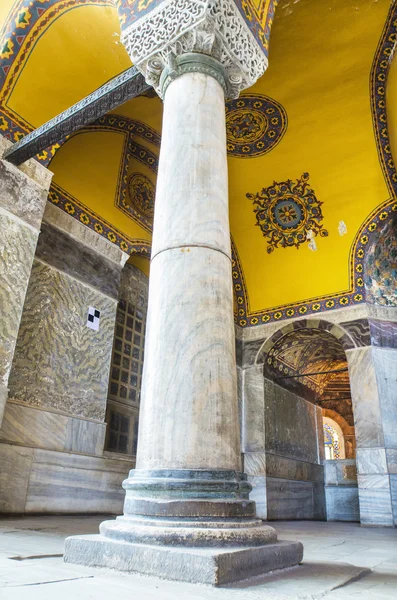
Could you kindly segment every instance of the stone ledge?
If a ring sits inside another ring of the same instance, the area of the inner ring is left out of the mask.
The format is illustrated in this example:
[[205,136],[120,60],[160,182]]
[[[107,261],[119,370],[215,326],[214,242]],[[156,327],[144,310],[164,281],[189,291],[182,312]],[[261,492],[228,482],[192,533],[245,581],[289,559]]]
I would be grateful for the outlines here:
[[63,232],[68,234],[76,240],[120,266],[123,267],[129,256],[121,250],[114,244],[93,231],[77,220],[49,202],[47,202],[43,218],[44,221]]
[[64,562],[115,569],[121,571],[137,572],[162,578],[181,581],[209,584],[217,586],[227,584],[272,571],[297,565],[303,559],[303,547],[301,543],[284,541],[263,546],[231,549],[196,549],[181,547],[165,547],[113,541],[99,535],[69,537],[65,541]]
[[[14,168],[20,170],[28,177],[34,180],[39,185],[46,190],[48,190],[50,186],[53,175],[53,173],[33,158]],[[8,140],[4,136],[0,135],[0,159],[4,154],[13,144]]]

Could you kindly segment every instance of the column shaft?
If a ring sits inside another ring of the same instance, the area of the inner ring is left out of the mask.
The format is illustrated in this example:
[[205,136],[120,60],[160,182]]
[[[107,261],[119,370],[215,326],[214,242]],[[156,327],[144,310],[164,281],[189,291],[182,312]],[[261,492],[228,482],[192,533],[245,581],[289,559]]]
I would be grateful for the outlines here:
[[138,469],[240,469],[240,458],[230,250],[224,93],[219,83],[212,77],[199,73],[186,73],[170,85],[165,95],[162,143],[158,176],[149,297],[148,318],[137,463]]

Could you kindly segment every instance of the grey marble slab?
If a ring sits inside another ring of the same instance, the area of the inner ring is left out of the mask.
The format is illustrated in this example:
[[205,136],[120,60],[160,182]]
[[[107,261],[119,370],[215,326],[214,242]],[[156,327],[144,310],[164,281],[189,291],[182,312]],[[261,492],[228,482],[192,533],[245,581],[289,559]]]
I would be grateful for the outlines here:
[[114,299],[118,298],[120,284],[121,266],[115,263],[61,230],[47,223],[43,223],[37,246],[36,257],[47,264],[110,297]]
[[384,437],[384,442],[386,447],[397,448],[397,353],[397,349],[375,347],[373,350],[373,356],[378,386]]
[[362,347],[369,346],[371,342],[370,332],[368,320],[369,319],[363,318],[350,321],[339,323],[348,333],[354,342],[357,347]]
[[[43,218],[45,222],[75,239],[92,249],[96,253],[102,255],[110,260],[120,267],[128,259],[128,255],[123,252],[118,246],[111,242],[106,238],[92,230],[74,217],[68,214],[60,208],[47,201]],[[144,277],[143,273],[137,269]]]
[[267,493],[266,476],[250,476],[249,474],[248,479],[249,483],[251,483],[253,489],[250,494],[250,500],[255,501],[256,505],[256,516],[264,520],[267,520]]
[[27,446],[42,448],[52,450],[77,452],[101,456],[103,452],[106,424],[71,417],[58,413],[24,405],[11,400],[7,403],[2,425],[0,431],[0,440]]
[[25,508],[25,512],[97,513],[99,512],[121,514],[125,494],[121,484],[128,472],[133,466],[133,462],[90,457],[74,454],[67,454],[38,450],[34,450],[33,459]]
[[7,386],[12,362],[27,288],[37,241],[38,232],[29,227],[22,222],[14,219],[6,212],[0,211],[1,242],[0,283],[0,384]]
[[324,469],[322,465],[301,460],[294,459],[270,453],[266,453],[266,471],[268,476],[300,481],[324,482]]
[[386,457],[386,450],[383,448],[357,448],[356,452],[357,470],[359,474],[387,474],[388,471]]
[[325,489],[326,502],[327,520],[332,521],[350,521],[357,522],[360,520],[359,501],[358,489],[357,486],[345,487],[326,486]]
[[359,486],[360,521],[362,525],[393,526],[393,516],[392,512],[390,488],[378,489],[374,488],[370,489],[365,489]]
[[384,442],[383,427],[376,376],[371,347],[364,347],[346,352],[349,371],[355,426],[355,431],[357,443],[357,448],[384,447]]
[[14,446],[0,442],[0,513],[24,513],[25,503],[33,457],[33,449]]
[[390,477],[390,485],[391,495],[392,509],[394,524],[396,527],[397,525],[397,474],[391,474]]
[[316,407],[311,403],[301,398],[292,392],[285,389],[265,378],[265,415],[266,449],[270,453],[314,463],[318,462]]
[[376,319],[370,319],[369,324],[370,322],[371,340],[373,346],[388,348],[397,349],[397,323],[393,321],[382,320]]
[[[103,421],[106,409],[108,384],[116,311],[115,301],[35,259],[33,266],[25,301],[9,382],[10,397],[31,406],[50,409],[74,416]],[[98,332],[87,327],[87,318],[89,305],[101,312]]]
[[397,475],[397,449],[386,449],[386,456],[388,469],[388,473]]
[[243,444],[242,448],[244,452],[259,452],[265,450],[265,393],[263,371],[261,365],[257,365],[250,368],[244,369],[243,413]]
[[267,485],[267,512],[269,520],[285,520],[294,519],[301,520],[314,518],[313,484],[310,482],[300,482],[268,477],[266,481]]
[[0,160],[0,206],[14,215],[26,223],[34,229],[39,230],[41,223],[47,199],[48,190],[29,177],[19,169],[7,161]]
[[317,483],[313,483],[313,520],[326,520],[326,502],[324,482],[319,482]]

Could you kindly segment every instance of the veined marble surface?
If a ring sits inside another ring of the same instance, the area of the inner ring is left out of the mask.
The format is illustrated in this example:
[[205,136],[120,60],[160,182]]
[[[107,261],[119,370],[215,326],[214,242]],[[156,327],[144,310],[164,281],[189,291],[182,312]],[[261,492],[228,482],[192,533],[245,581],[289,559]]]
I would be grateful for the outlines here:
[[[115,301],[35,259],[33,266],[22,317],[9,383],[10,397],[29,405],[59,410],[70,415],[103,420],[105,415],[108,383],[116,310]],[[99,331],[94,331],[86,326],[89,305],[101,311]]]

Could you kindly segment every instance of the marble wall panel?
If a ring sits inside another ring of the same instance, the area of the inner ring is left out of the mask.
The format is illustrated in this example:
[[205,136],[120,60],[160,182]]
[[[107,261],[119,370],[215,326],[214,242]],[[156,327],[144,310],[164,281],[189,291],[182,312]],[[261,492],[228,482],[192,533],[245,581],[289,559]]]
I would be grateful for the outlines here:
[[386,320],[370,319],[371,342],[373,346],[386,348],[397,349],[397,323],[393,321]]
[[326,520],[327,517],[326,512],[326,502],[324,482],[313,483],[313,520]]
[[310,519],[314,518],[313,482],[292,481],[279,478],[269,478],[267,480],[267,512],[269,520]]
[[260,476],[266,474],[266,453],[262,452],[245,452],[244,455],[244,471],[251,476]]
[[36,258],[61,271],[81,282],[93,288],[114,299],[118,298],[120,283],[121,266],[113,262],[67,234],[48,223],[43,223],[37,246]]
[[127,263],[124,267],[122,274],[119,295],[120,298],[127,300],[133,304],[140,310],[145,313],[147,312],[148,294],[148,287],[149,281],[147,276],[135,266]]
[[[393,515],[392,510],[390,489],[384,481],[383,487],[363,488],[359,480],[359,494],[360,516],[360,521],[362,525],[393,526]],[[389,476],[378,476],[383,477],[389,479]],[[378,484],[383,483],[378,480]]]
[[355,431],[357,444],[357,448],[384,447],[384,441],[383,428],[376,377],[371,347],[365,347],[352,350],[346,351],[349,371],[355,426]]
[[101,457],[91,457],[82,455],[22,447],[0,443],[0,506],[0,513],[96,513],[101,512],[106,513],[121,514],[124,500],[124,492],[121,486],[129,471],[134,465],[134,461]]
[[322,465],[289,458],[269,453],[266,453],[266,472],[269,477],[276,477],[286,479],[301,481],[311,481],[321,483],[324,481],[324,468]]
[[35,450],[34,453],[26,501],[25,512],[99,513],[106,513],[121,514],[125,493],[121,486],[129,471],[133,466],[133,462],[58,453],[42,450]]
[[68,451],[98,455],[102,455],[106,430],[106,425],[101,422],[94,422],[71,417],[54,412],[47,411],[9,401],[6,407],[3,421],[0,431],[0,440],[21,445],[61,451]]
[[9,445],[0,442],[0,513],[23,513],[24,511],[27,492],[33,456],[33,449]]
[[4,160],[0,160],[0,208],[11,213],[28,225],[35,229],[39,230],[42,219],[48,193],[48,188],[42,186],[22,172],[19,168]]
[[264,385],[263,368],[260,364],[244,370],[243,412],[243,423],[242,448],[243,452],[256,452],[265,450],[265,394]]
[[255,501],[256,505],[256,513],[257,517],[267,521],[268,516],[267,511],[267,500],[266,481],[267,481],[265,476],[250,476],[249,474],[248,479],[249,483],[251,483],[252,487],[252,491],[250,494],[250,500]]
[[317,463],[318,459],[316,413],[316,407],[311,403],[302,399],[295,394],[281,387],[268,379],[264,379],[265,389],[265,420],[266,442],[266,452],[308,462]]
[[386,454],[388,469],[389,474],[393,474],[397,475],[397,449],[386,449]]
[[[90,419],[103,420],[105,415],[108,383],[116,309],[115,301],[35,259],[28,288],[9,382],[10,392],[9,397],[30,405],[59,410],[72,416],[79,416]],[[95,331],[86,327],[88,306],[96,307],[101,313],[99,330]]]
[[397,526],[397,474],[391,474],[390,477],[391,500],[392,504],[392,509],[394,525]]
[[326,486],[325,488],[327,520],[332,521],[348,521],[357,522],[360,520],[359,499],[358,490],[357,486],[346,486],[342,487],[330,486],[332,487]]
[[386,458],[386,452],[385,448],[358,448],[356,456],[357,468],[358,474],[388,474],[388,468]]
[[346,322],[342,322],[341,325],[348,333],[354,342],[357,347],[362,347],[369,346],[371,343],[370,331],[369,326],[368,319],[364,318]]
[[63,210],[51,203],[47,202],[43,218],[43,221],[47,223],[88,247],[96,253],[105,257],[117,265],[122,266],[130,256],[125,253],[116,245],[111,242],[106,238],[98,234],[70,215]]
[[38,232],[16,220],[5,212],[0,211],[0,226],[1,230],[0,251],[0,385],[7,389],[8,380],[26,292],[37,241]]
[[374,362],[379,393],[379,397],[382,419],[385,446],[389,448],[397,448],[397,349],[378,347],[374,347],[372,351]]

